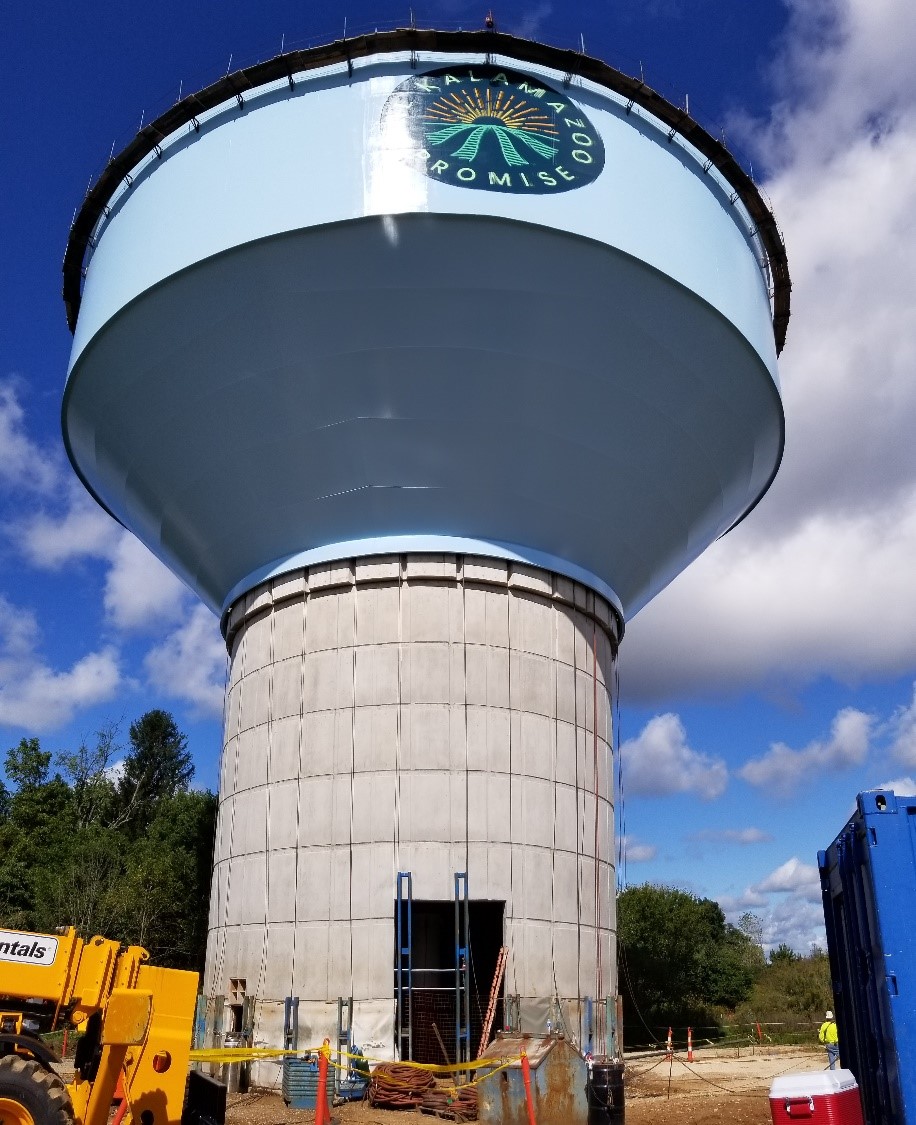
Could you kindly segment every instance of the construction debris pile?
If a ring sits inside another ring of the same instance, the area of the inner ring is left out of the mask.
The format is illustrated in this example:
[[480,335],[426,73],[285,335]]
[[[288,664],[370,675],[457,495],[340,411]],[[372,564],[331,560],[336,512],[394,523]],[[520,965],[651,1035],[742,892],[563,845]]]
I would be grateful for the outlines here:
[[369,1085],[368,1098],[371,1106],[386,1109],[419,1110],[439,1118],[456,1122],[469,1122],[477,1119],[477,1087],[464,1087],[458,1088],[438,1084],[432,1073],[415,1066],[396,1063],[382,1063],[373,1070]]

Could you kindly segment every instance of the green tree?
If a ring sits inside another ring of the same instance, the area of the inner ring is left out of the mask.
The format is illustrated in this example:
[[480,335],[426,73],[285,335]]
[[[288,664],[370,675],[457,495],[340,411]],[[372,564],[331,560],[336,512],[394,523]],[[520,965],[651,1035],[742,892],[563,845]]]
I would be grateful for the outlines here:
[[131,913],[131,904],[125,892],[125,841],[119,832],[96,825],[89,828],[76,829],[71,836],[67,850],[54,865],[41,868],[36,874],[34,914],[40,929],[51,930],[59,926],[74,925],[84,937],[99,936],[122,939]]
[[727,923],[719,904],[669,887],[647,884],[626,889],[618,898],[618,937],[620,946],[621,982],[630,1042],[645,1041],[648,1025],[656,1035],[670,1026],[711,1026],[716,1022],[715,1005],[733,1006],[748,996],[754,980],[749,938]]
[[116,724],[107,724],[75,751],[59,753],[56,760],[63,773],[51,773],[52,754],[35,739],[24,739],[6,754],[5,765],[11,792],[0,784],[0,927],[50,931],[56,926],[75,925],[86,938],[96,934],[149,948],[156,964],[201,970],[203,964],[217,798],[213,793],[188,790],[193,768],[186,738],[166,711],[149,711],[130,726],[130,745],[121,776],[115,781],[115,767],[121,755]]
[[785,943],[782,943],[770,952],[769,957],[769,961],[770,965],[790,964],[797,961],[801,960],[801,956]]
[[752,912],[743,912],[736,927],[744,934],[748,941],[759,949],[762,957],[763,931],[763,924],[760,918]]
[[8,751],[4,767],[7,778],[19,789],[35,789],[43,785],[46,781],[52,758],[51,752],[42,751],[38,738],[23,738],[18,745]]
[[7,753],[4,765],[7,779],[16,787],[6,801],[6,814],[0,825],[0,920],[13,927],[37,929],[42,927],[41,913],[38,907],[38,888],[44,871],[60,863],[66,854],[73,823],[72,791],[59,774],[49,776],[52,753],[41,749],[38,739],[24,739]]
[[114,779],[117,760],[121,752],[118,740],[118,724],[106,723],[96,733],[92,745],[83,740],[75,752],[58,753],[57,761],[70,785],[73,796],[74,816],[77,828],[82,829],[93,825],[118,826],[128,820],[128,811],[122,804]]
[[119,783],[119,795],[129,818],[138,830],[145,829],[154,818],[158,802],[186,791],[193,776],[194,770],[191,755],[187,748],[187,738],[178,728],[171,714],[159,709],[149,711],[130,726],[129,733],[131,748],[125,759]]
[[826,1009],[833,1007],[829,963],[826,953],[816,948],[806,956],[801,956],[784,943],[771,952],[769,963],[756,980],[749,1000],[736,1012],[737,1020],[751,1023],[758,1020],[772,1036],[788,1036],[810,1041]]
[[161,801],[145,835],[136,841],[127,858],[126,891],[132,905],[127,932],[129,940],[148,948],[158,964],[202,971],[206,943],[213,848],[218,800],[212,792],[189,791],[178,793]]

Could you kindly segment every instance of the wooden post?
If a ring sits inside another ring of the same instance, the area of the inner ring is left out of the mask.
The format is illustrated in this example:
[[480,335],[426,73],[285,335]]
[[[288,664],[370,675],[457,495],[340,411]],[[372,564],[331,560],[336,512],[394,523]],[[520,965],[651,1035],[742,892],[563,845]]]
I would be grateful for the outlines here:
[[523,1077],[526,1099],[529,1125],[536,1125],[536,1121],[531,1086],[530,1064],[526,1052],[522,1049],[521,1056],[521,1065]]
[[670,1058],[673,1053],[673,1040],[672,1027],[669,1026],[667,1040],[666,1055]]
[[451,1060],[449,1056],[443,1040],[435,1022],[431,1022],[431,1028],[435,1035],[442,1053],[445,1066],[451,1066]]

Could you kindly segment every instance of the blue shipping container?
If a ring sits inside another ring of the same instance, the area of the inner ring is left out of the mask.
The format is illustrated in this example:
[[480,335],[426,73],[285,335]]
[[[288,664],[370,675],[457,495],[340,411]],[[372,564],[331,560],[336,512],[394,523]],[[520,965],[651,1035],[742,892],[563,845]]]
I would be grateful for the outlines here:
[[867,1125],[916,1125],[916,797],[897,797],[893,791],[871,791],[858,795],[856,812],[829,848],[818,856],[842,1065],[854,1074],[861,1090]]

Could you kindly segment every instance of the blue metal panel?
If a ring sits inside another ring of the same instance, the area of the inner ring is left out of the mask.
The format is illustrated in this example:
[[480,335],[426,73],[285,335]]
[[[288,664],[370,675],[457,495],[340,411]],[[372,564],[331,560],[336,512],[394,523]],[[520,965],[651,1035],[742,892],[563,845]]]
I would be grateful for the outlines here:
[[318,1086],[318,1061],[286,1057],[283,1061],[282,1080],[282,1096],[287,1105],[295,1109],[314,1109],[316,1105]]
[[916,962],[916,797],[898,797],[891,791],[871,791],[858,795],[856,812],[830,847],[818,855],[842,1062],[854,1074],[860,1086],[868,1125],[914,1125],[916,1116]]
[[396,1057],[403,1062],[413,1059],[412,1023],[412,872],[397,872],[396,911],[396,930],[397,950],[396,973]]

